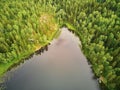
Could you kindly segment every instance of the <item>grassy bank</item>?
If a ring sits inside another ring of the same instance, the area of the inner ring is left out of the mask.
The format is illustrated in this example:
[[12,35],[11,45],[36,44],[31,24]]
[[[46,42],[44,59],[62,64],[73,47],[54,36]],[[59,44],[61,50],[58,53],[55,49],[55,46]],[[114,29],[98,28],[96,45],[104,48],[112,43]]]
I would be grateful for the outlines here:
[[11,67],[18,63],[23,61],[26,57],[27,58],[37,50],[45,46],[51,42],[51,40],[57,35],[54,35],[58,32],[59,26],[56,17],[55,12],[55,8],[53,7],[49,4],[46,6],[44,1],[39,1],[37,2],[33,0],[34,1],[25,0],[21,1],[17,0],[5,0],[7,1],[1,0],[0,3],[0,44],[0,76],[1,76]]
[[39,49],[43,48],[50,43],[53,39],[59,35],[60,31],[58,30],[57,30],[53,32],[49,38],[50,38],[49,41],[41,45],[39,44],[35,46],[37,47],[33,49],[35,50],[30,50],[23,53],[18,57],[17,57],[12,61],[8,63],[4,64],[5,63],[0,64],[0,77],[2,77],[6,71],[10,70],[11,68],[19,64],[30,57],[31,57],[31,55],[35,53],[35,51],[39,50]]

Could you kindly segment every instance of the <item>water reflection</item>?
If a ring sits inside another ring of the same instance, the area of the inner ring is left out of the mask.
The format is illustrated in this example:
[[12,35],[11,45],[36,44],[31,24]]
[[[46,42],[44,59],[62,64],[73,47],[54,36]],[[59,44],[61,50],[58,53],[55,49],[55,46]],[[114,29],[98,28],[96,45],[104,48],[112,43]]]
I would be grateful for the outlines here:
[[44,50],[42,48],[39,52],[39,49],[37,55],[33,55],[33,56],[30,60],[26,61],[22,64],[17,67],[18,68],[13,69],[6,74],[6,78],[9,78],[10,76],[10,79],[6,80],[5,84],[6,90],[100,90],[96,79],[93,79],[93,75],[94,76],[89,65],[88,64],[86,59],[82,53],[79,47],[80,42],[79,39],[65,28],[63,28],[60,37],[52,41],[51,46],[50,44],[47,48],[46,46],[47,53],[46,51],[42,54],[41,55],[38,53]]

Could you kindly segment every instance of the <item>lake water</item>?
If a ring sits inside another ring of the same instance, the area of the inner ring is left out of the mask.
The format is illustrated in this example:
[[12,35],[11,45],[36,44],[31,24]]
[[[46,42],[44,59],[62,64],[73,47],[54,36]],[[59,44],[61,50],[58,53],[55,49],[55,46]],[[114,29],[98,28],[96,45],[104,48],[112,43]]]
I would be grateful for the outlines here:
[[60,36],[56,39],[54,39],[48,47],[48,51],[43,51],[45,52],[40,55],[41,54],[33,55],[33,57],[31,59],[27,60],[11,70],[6,73],[4,84],[5,90],[100,90],[99,84],[98,83],[96,79],[94,79],[94,75],[87,61],[80,48],[80,42],[78,38],[73,34],[65,28],[63,28],[62,27]]

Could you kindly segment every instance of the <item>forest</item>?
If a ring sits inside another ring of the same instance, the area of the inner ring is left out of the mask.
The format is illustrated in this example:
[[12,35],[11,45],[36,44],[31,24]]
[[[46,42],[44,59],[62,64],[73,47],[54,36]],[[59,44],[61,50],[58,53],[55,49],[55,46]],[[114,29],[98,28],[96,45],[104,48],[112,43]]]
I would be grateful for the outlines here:
[[16,63],[33,53],[39,48],[44,46],[48,44],[54,37],[59,28],[65,26],[74,31],[80,39],[82,44],[82,49],[85,55],[90,62],[92,66],[92,69],[94,73],[99,80],[99,82],[103,90],[119,90],[120,88],[120,0],[0,0],[0,75],[4,74],[11,65]]
[[39,3],[38,4],[33,1],[29,1],[23,0],[24,1],[15,0],[17,1],[7,0],[1,0],[0,7],[0,74],[3,74],[12,64],[16,63],[25,58],[26,58],[36,50],[44,46],[49,43],[52,39],[57,30],[58,26],[57,22],[54,17],[55,14],[53,13],[54,9],[53,7],[49,5],[49,6],[46,7],[44,3],[44,5],[41,3],[43,3],[42,1]]

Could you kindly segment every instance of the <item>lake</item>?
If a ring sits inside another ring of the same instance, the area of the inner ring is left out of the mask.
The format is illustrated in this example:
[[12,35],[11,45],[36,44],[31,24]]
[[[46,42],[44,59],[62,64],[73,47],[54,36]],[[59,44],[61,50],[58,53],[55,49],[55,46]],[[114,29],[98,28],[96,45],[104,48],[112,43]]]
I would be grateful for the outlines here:
[[3,84],[5,88],[5,90],[100,90],[100,88],[97,79],[95,79],[91,67],[88,63],[86,58],[82,52],[80,46],[81,44],[79,38],[69,31],[68,30],[67,28],[63,28],[62,27],[60,36],[56,39],[54,39],[48,47],[48,50],[43,53],[35,55],[34,53],[33,57],[28,60],[25,60],[25,62],[21,64],[7,72],[4,78],[5,80]]

